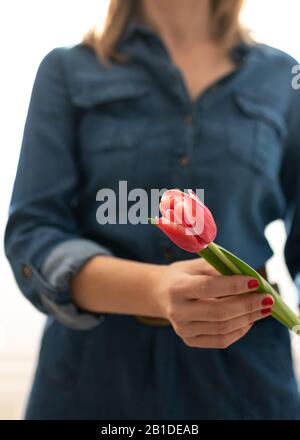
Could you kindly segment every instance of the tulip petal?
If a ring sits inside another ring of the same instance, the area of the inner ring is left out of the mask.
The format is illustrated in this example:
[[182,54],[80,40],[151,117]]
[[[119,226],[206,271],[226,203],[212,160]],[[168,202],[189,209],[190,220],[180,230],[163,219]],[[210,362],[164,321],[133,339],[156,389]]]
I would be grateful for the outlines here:
[[179,190],[175,189],[173,190],[169,190],[165,191],[161,199],[160,204],[160,211],[164,217],[166,211],[171,209],[173,210],[177,201],[182,199],[183,192]]
[[199,241],[195,235],[188,235],[186,232],[186,228],[182,225],[171,222],[161,217],[156,224],[168,237],[169,239],[182,249],[188,252],[196,253],[201,251],[207,244],[202,240]]
[[[191,240],[195,244],[195,240],[198,244],[197,247],[199,246],[203,247],[215,240],[217,229],[212,215],[208,208],[203,203],[192,190],[188,190],[188,194],[176,189],[165,191],[161,199],[160,206],[160,210],[163,217],[179,226],[181,226],[184,232],[180,247],[186,249],[183,245],[183,240]],[[190,242],[186,245],[190,248]]]

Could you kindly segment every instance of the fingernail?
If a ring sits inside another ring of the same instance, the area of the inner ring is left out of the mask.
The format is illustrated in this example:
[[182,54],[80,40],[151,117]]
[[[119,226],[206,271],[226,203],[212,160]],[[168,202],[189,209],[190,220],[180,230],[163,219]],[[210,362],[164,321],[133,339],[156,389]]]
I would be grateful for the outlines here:
[[265,306],[270,306],[274,304],[274,301],[272,297],[268,296],[269,297],[265,297],[262,302],[262,305]]
[[248,284],[248,288],[251,289],[257,289],[259,286],[259,282],[255,279],[253,279],[249,281]]
[[271,314],[272,310],[271,308],[269,308],[261,310],[261,314],[266,315]]

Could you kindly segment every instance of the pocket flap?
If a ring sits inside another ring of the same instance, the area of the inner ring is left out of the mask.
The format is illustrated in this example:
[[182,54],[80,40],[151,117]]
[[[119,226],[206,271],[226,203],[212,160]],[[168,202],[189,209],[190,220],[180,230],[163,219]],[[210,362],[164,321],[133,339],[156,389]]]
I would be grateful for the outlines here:
[[243,112],[248,115],[255,118],[263,120],[267,123],[271,124],[277,131],[280,135],[284,136],[287,131],[286,123],[283,117],[279,112],[276,107],[276,103],[272,103],[270,100],[264,99],[261,97],[243,93],[244,92],[237,92],[235,96],[236,103]]
[[150,88],[148,84],[139,78],[135,79],[131,78],[127,79],[123,77],[117,77],[115,78],[109,77],[107,78],[98,78],[87,81],[85,80],[82,87],[73,98],[73,103],[77,106],[85,108],[91,108],[95,106],[112,102],[130,99],[140,98],[144,96],[149,92]]

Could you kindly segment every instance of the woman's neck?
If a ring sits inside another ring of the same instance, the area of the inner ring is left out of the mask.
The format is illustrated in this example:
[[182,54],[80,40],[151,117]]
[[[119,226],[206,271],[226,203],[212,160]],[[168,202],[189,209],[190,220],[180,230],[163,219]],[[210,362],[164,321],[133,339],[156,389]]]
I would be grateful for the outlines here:
[[173,62],[181,71],[186,84],[186,88],[192,100],[196,99],[206,89],[221,78],[232,71],[236,67],[230,58],[227,50],[220,43],[213,40],[210,33],[211,25],[211,11],[210,4],[211,0],[140,0],[139,4],[140,8],[137,12],[137,18],[152,29],[161,39],[167,48],[170,56]]
[[139,8],[137,12],[138,17],[142,22],[150,27],[169,45],[184,48],[201,42],[205,43],[210,41],[210,23],[211,17],[210,4],[210,0],[141,0],[139,4]]

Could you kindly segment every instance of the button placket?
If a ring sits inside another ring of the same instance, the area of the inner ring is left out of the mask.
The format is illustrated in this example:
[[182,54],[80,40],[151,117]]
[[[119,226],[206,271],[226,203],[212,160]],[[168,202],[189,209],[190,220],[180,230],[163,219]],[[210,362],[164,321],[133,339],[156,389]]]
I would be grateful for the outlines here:
[[164,259],[169,262],[170,261],[173,259],[173,254],[171,250],[169,249],[165,249],[164,252]]
[[180,156],[178,160],[178,164],[179,164],[181,168],[186,168],[189,164],[190,160],[188,155],[184,154]]
[[162,245],[162,253],[163,259],[165,263],[171,263],[173,260],[174,262],[174,253],[170,246],[169,242],[168,242],[163,239],[161,243]]
[[195,112],[194,103],[189,102],[186,107],[182,119],[184,126],[186,143],[185,146],[181,151],[178,158],[178,164],[182,170],[190,167],[192,159],[195,143],[195,127],[194,123],[195,119]]
[[191,113],[189,113],[184,116],[184,120],[185,124],[189,125],[193,124],[193,119],[194,121],[193,114]]

